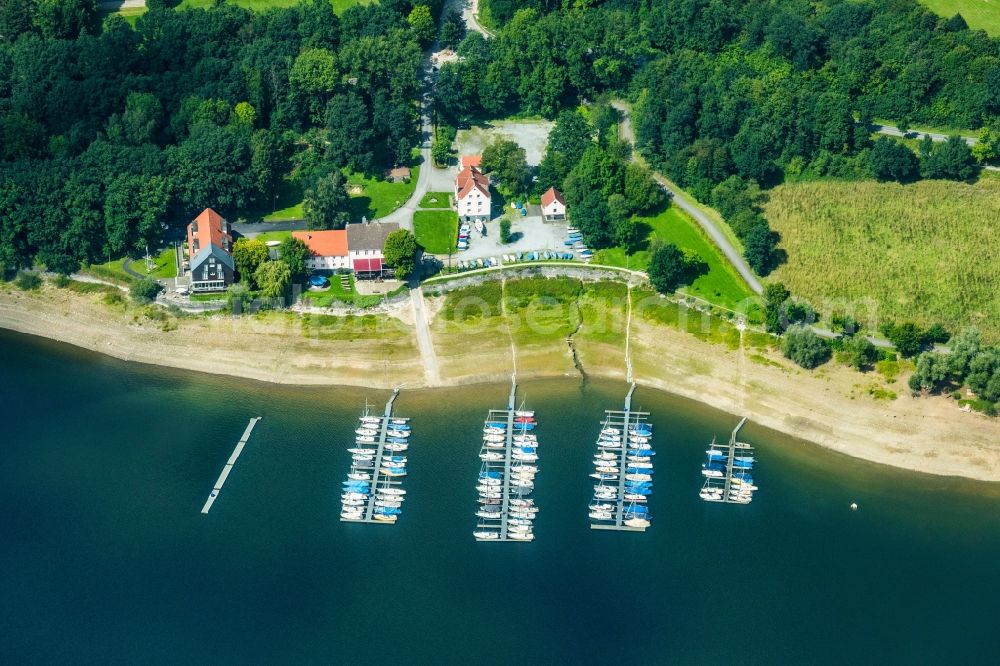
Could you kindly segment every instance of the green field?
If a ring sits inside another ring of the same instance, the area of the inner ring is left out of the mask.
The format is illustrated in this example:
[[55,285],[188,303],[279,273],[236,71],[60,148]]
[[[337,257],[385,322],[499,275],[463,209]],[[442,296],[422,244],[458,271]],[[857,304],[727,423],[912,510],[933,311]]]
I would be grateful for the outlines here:
[[[715,246],[705,238],[696,223],[688,216],[674,207],[670,207],[655,217],[636,219],[646,227],[645,244],[657,239],[665,243],[673,243],[679,248],[697,253],[708,266],[708,272],[700,276],[690,286],[683,288],[684,292],[730,309],[736,309],[745,299],[753,297],[747,286],[735,273]],[[637,270],[646,270],[651,253],[647,250],[641,250],[627,257],[622,247],[596,251],[593,263],[624,267]]]
[[413,166],[411,170],[411,178],[409,183],[395,183],[366,177],[359,173],[348,174],[348,188],[355,187],[361,187],[363,191],[359,194],[352,194],[350,203],[351,221],[355,222],[360,221],[362,217],[366,217],[370,220],[383,217],[397,209],[413,195],[419,174],[419,166]]
[[433,211],[415,211],[414,216],[414,229],[417,242],[430,254],[447,255],[450,251],[454,250],[458,232],[458,217],[456,211],[446,210],[435,210]]
[[[166,279],[176,277],[175,249],[171,247],[162,251],[157,255],[152,257],[154,264],[152,271],[147,272],[144,258],[130,259],[130,268],[137,273],[156,279]],[[137,278],[125,272],[124,267],[127,257],[120,257],[109,262],[87,266],[82,272],[116,281],[128,283]]]
[[[266,243],[270,241],[282,241],[291,236],[291,231],[264,231],[257,234],[254,238]],[[266,225],[261,225],[261,228],[266,228]]]
[[983,29],[990,35],[994,37],[1000,36],[1000,0],[920,0],[920,2],[937,14],[944,17],[951,17],[957,13],[962,15],[968,25],[973,29]]
[[794,294],[809,299],[822,313],[829,314],[839,298],[854,306],[859,321],[911,320],[925,326],[939,321],[953,332],[974,323],[990,341],[1000,341],[1000,240],[996,232],[996,213],[1000,208],[1000,179],[983,177],[975,185],[946,181],[922,181],[909,185],[869,182],[818,182],[789,184],[773,189],[765,212],[772,227],[782,235],[780,246],[788,252],[788,260],[771,277],[786,284]]
[[450,192],[427,192],[419,203],[419,208],[450,208]]
[[304,299],[308,299],[311,306],[318,307],[326,307],[336,302],[352,305],[361,308],[369,308],[381,302],[383,297],[379,295],[361,295],[356,291],[354,276],[349,274],[350,287],[346,289],[341,285],[341,276],[337,275],[330,276],[330,286],[324,290],[310,290],[302,294]]

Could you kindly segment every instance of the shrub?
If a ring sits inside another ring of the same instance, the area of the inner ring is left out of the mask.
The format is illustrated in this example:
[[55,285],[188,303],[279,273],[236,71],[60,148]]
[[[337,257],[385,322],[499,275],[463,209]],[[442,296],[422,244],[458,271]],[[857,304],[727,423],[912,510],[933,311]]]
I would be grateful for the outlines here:
[[827,342],[810,329],[802,326],[795,326],[788,329],[785,334],[782,345],[782,350],[785,357],[792,360],[803,368],[812,369],[826,362],[831,356],[831,350]]
[[26,291],[39,289],[42,284],[42,280],[40,276],[33,272],[19,271],[15,280],[15,285],[20,289]]
[[52,281],[55,286],[60,289],[68,287],[71,283],[71,279],[67,275],[59,274]]
[[156,281],[149,278],[144,278],[133,283],[129,290],[130,295],[133,301],[137,303],[148,303],[154,300],[162,287]]
[[500,221],[500,241],[502,244],[506,244],[510,242],[511,236],[511,223],[509,219],[505,218]]

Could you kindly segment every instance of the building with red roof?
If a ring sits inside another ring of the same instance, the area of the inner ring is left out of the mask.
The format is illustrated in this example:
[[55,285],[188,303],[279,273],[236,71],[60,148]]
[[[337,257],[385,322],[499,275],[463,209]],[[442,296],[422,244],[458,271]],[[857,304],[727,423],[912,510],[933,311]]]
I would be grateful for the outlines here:
[[310,270],[319,271],[333,271],[350,269],[348,242],[348,232],[344,230],[322,230],[320,231],[292,231],[292,237],[303,241],[310,253],[306,263]]
[[541,202],[543,221],[560,221],[567,219],[567,209],[564,197],[560,192],[551,186],[541,197]]
[[465,222],[488,221],[491,217],[491,199],[489,178],[479,170],[480,156],[463,156],[461,161],[463,166],[456,179],[455,188],[455,198],[456,206],[460,220]]
[[234,282],[235,269],[234,262],[231,254],[232,240],[229,228],[229,223],[211,208],[207,208],[188,225],[187,232],[189,263],[191,275],[191,291],[196,292],[221,291]]

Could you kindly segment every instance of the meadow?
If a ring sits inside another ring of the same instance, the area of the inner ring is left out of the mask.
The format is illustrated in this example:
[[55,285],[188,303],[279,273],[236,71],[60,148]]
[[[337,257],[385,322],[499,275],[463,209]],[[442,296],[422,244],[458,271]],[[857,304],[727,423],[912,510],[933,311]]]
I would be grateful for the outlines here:
[[744,300],[753,296],[744,282],[733,270],[714,244],[707,240],[691,217],[674,207],[670,207],[654,217],[638,217],[636,220],[642,230],[644,248],[628,256],[622,247],[596,251],[593,263],[624,267],[636,270],[645,270],[648,265],[651,253],[648,247],[655,240],[676,245],[679,249],[696,253],[707,265],[708,270],[680,291],[728,308],[737,309]]
[[422,246],[427,253],[439,255],[447,255],[450,251],[454,251],[458,232],[458,217],[456,212],[451,210],[417,210],[413,217],[414,230],[417,242]]
[[920,0],[920,2],[938,15],[949,18],[957,13],[962,15],[969,27],[973,29],[983,29],[990,35],[994,37],[1000,36],[1000,0]]
[[808,299],[824,314],[829,314],[839,299],[860,307],[859,322],[877,324],[886,320],[911,321],[925,326],[938,322],[954,332],[969,324],[978,326],[989,341],[1000,341],[1000,240],[996,232],[996,214],[1000,207],[1000,178],[984,176],[977,184],[927,180],[907,185],[871,182],[817,182],[788,184],[772,189],[765,213],[772,227],[782,235],[780,246],[787,251],[788,261],[773,273],[771,279],[785,283],[794,294]]

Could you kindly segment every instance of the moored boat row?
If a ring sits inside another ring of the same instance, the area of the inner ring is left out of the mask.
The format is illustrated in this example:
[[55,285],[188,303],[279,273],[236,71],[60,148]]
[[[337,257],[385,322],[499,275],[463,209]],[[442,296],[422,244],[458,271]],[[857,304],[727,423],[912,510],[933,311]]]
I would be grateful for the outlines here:
[[745,420],[733,431],[729,445],[720,447],[714,438],[706,452],[706,461],[702,465],[702,475],[706,478],[698,496],[705,501],[744,504],[748,504],[752,501],[754,493],[758,488],[754,483],[752,474],[756,459],[753,446],[736,440],[736,435]]
[[608,411],[597,439],[597,449],[593,460],[594,470],[589,476],[599,482],[594,486],[594,494],[588,509],[592,527],[603,529],[620,529],[643,530],[650,526],[650,517],[647,501],[652,491],[653,467],[652,426],[644,421],[645,413],[628,411],[622,412]]
[[512,411],[491,410],[483,429],[483,443],[480,453],[482,463],[476,488],[478,495],[476,516],[478,520],[473,535],[478,541],[530,541],[534,539],[533,522],[538,510],[530,496],[534,489],[534,478],[537,473],[538,447],[537,436],[532,432],[537,424],[533,412],[522,410]]
[[411,429],[407,419],[388,416],[371,416],[367,414],[359,418],[359,426],[355,431],[355,444],[347,450],[352,456],[352,463],[347,479],[342,485],[341,500],[342,504],[341,521],[395,523],[400,515],[406,491],[399,487],[401,478],[407,474],[407,454]]

